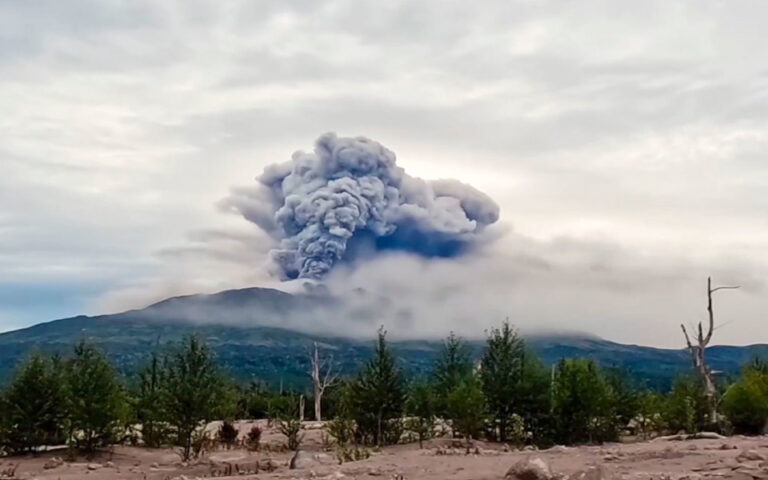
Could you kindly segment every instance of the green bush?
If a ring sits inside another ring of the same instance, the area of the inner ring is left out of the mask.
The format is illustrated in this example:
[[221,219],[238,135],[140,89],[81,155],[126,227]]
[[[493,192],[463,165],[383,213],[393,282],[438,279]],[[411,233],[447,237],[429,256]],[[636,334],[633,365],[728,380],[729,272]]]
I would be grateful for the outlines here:
[[695,377],[681,377],[675,383],[671,392],[665,396],[662,411],[662,417],[667,428],[673,432],[698,433],[708,424],[708,401],[700,380]]
[[64,380],[60,361],[34,353],[28,360],[17,368],[4,400],[6,432],[2,441],[3,449],[11,453],[36,452],[40,446],[60,444],[64,439],[63,430],[65,395]]
[[485,413],[485,400],[479,380],[473,375],[464,379],[464,381],[448,395],[446,401],[448,417],[451,421],[454,432],[459,434],[468,440],[478,438],[479,434],[483,427],[486,416]]
[[722,398],[722,410],[737,433],[752,434],[764,434],[768,420],[768,373],[759,369],[752,369],[748,367],[739,381],[729,387]]
[[570,444],[587,442],[591,443],[617,440],[621,429],[617,411],[617,397],[597,364],[592,359],[572,359],[561,361],[557,368],[553,393],[556,434],[559,442]]

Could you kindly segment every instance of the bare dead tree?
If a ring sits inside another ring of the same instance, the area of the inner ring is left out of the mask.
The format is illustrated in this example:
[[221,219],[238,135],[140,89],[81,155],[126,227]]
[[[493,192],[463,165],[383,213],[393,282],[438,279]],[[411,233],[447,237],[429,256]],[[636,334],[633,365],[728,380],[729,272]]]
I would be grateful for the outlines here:
[[336,380],[338,375],[333,372],[334,365],[332,355],[326,358],[321,360],[318,346],[316,341],[314,345],[313,353],[310,357],[311,363],[311,369],[310,374],[313,380],[315,409],[315,421],[322,421],[321,408],[321,403],[322,397],[327,387],[331,386]]
[[696,333],[695,342],[692,342],[687,330],[682,323],[681,326],[686,342],[687,348],[692,358],[694,367],[701,378],[710,409],[710,421],[715,421],[716,417],[716,388],[714,378],[714,373],[708,365],[706,361],[706,349],[711,341],[714,329],[714,317],[712,296],[716,291],[727,289],[736,289],[740,286],[721,286],[714,288],[712,286],[711,276],[707,278],[707,293],[708,303],[707,307],[708,315],[708,327],[705,335],[702,322],[698,322],[698,329]]

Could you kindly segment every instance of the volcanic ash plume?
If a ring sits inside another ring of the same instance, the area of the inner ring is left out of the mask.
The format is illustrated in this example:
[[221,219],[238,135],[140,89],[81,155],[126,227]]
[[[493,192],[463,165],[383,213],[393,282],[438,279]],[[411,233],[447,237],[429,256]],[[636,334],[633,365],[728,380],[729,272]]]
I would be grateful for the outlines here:
[[296,152],[288,162],[269,166],[258,179],[257,187],[235,189],[224,205],[238,212],[270,234],[279,244],[270,254],[282,278],[321,278],[340,262],[352,260],[387,249],[403,250],[427,257],[450,257],[462,254],[477,241],[486,226],[499,220],[499,207],[491,198],[470,186],[455,180],[427,181],[407,175],[403,169],[397,166],[395,154],[377,142],[363,137],[343,138],[329,132],[318,139],[313,153]]

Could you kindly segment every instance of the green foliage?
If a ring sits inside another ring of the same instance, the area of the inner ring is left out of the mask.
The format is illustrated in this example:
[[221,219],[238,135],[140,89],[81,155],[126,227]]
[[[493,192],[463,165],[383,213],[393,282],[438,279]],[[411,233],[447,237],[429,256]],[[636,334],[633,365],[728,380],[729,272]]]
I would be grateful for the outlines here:
[[360,372],[350,386],[350,393],[348,398],[351,417],[355,421],[357,428],[356,435],[363,443],[381,445],[392,443],[396,443],[399,439],[398,433],[402,430],[401,419],[403,412],[405,400],[405,381],[402,373],[396,364],[396,360],[386,340],[386,332],[381,328],[378,333],[378,339],[373,356]]
[[665,404],[665,400],[664,396],[658,393],[650,391],[637,393],[636,400],[636,407],[637,405],[636,415],[634,419],[636,424],[636,433],[645,439],[655,433],[660,433],[665,429],[665,425],[662,414]]
[[512,415],[521,403],[521,393],[520,388],[523,376],[523,365],[525,353],[524,343],[508,322],[504,322],[501,327],[491,329],[487,341],[487,346],[481,360],[480,378],[488,410],[494,423],[491,433],[498,433],[497,438],[501,441],[506,441]]
[[701,431],[708,421],[708,401],[703,388],[699,379],[695,377],[681,377],[675,383],[673,389],[665,398],[662,415],[667,428],[674,432],[683,431],[690,433],[695,433]]
[[2,448],[10,453],[36,452],[40,446],[57,444],[63,441],[62,426],[65,414],[64,410],[65,394],[61,363],[57,360],[34,353],[27,361],[18,367],[4,399],[5,434],[1,444]]
[[262,419],[269,418],[272,400],[277,395],[270,391],[262,383],[256,382],[251,382],[245,387],[237,387],[237,418]]
[[440,415],[446,415],[446,406],[444,401],[452,391],[456,389],[466,378],[472,374],[473,365],[471,358],[471,351],[467,343],[461,338],[452,333],[445,339],[434,365],[432,377],[434,384],[434,391],[438,400],[436,407]]
[[114,369],[103,353],[87,343],[80,343],[75,347],[74,356],[66,364],[65,372],[67,397],[66,410],[71,442],[78,448],[90,454],[99,448],[115,443],[124,427],[128,415],[125,395]]
[[620,425],[617,412],[617,396],[595,362],[589,359],[562,360],[558,366],[554,384],[553,398],[557,441],[564,443],[602,442],[616,440],[620,432]]
[[301,432],[301,422],[299,418],[299,397],[287,397],[288,401],[283,406],[277,410],[275,419],[278,423],[278,427],[280,431],[286,438],[286,445],[289,450],[298,450],[303,440],[304,436]]
[[162,377],[162,372],[158,356],[153,354],[150,364],[139,373],[139,385],[134,404],[134,408],[137,421],[141,424],[143,442],[147,447],[156,448],[161,446],[168,441],[169,433],[167,425],[165,421],[166,415]]
[[759,360],[753,360],[750,364],[746,365],[741,379],[736,383],[730,386],[723,397],[722,402],[722,410],[734,428],[736,432],[747,434],[760,434],[764,433],[768,424],[768,370],[766,363]]
[[433,387],[429,383],[422,381],[411,382],[407,395],[405,408],[407,413],[410,417],[407,422],[406,427],[409,431],[415,433],[418,439],[420,448],[423,448],[423,441],[432,437],[434,428],[435,414],[435,396]]
[[194,444],[196,439],[200,443],[204,441],[199,431],[206,423],[214,419],[228,416],[234,409],[234,398],[232,391],[225,378],[215,366],[209,348],[195,336],[189,336],[181,346],[166,359],[163,372],[163,392],[165,411],[168,423],[173,427],[176,445],[182,448],[181,455],[183,460],[189,460],[195,452]]
[[[521,380],[516,393],[517,397],[515,413],[520,417],[524,431],[523,438],[517,432],[511,440],[518,443],[522,441],[526,443],[531,442],[541,446],[551,445],[554,434],[553,430],[551,382],[551,370],[543,365],[537,357],[526,350],[523,360],[523,370],[521,374]],[[513,419],[513,427],[519,432],[518,419]]]
[[615,368],[605,369],[605,380],[609,389],[609,396],[608,400],[611,410],[614,415],[612,419],[613,423],[615,423],[609,427],[614,429],[618,434],[632,419],[636,417],[639,409],[639,394],[630,387],[628,378],[625,372]]
[[467,439],[476,438],[483,427],[485,416],[485,401],[479,380],[473,374],[463,380],[461,384],[451,392],[446,400],[448,415],[454,431]]

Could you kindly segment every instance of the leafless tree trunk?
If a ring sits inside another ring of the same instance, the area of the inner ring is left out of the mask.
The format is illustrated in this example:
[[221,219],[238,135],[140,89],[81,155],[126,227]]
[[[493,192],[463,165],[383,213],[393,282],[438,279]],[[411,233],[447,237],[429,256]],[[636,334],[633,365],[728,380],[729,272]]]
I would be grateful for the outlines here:
[[716,419],[716,388],[714,378],[714,373],[709,367],[706,361],[706,349],[712,338],[714,327],[714,317],[712,295],[719,290],[740,288],[737,286],[723,286],[712,288],[711,277],[708,277],[707,283],[708,313],[708,327],[705,335],[701,321],[698,324],[698,331],[696,332],[695,343],[693,343],[684,325],[681,323],[681,328],[684,334],[688,350],[692,357],[694,367],[697,371],[703,382],[706,396],[710,407],[709,418],[713,423]]
[[321,400],[326,388],[330,386],[335,382],[337,375],[333,374],[333,356],[321,360],[317,343],[315,341],[313,353],[311,356],[311,375],[313,380],[314,390],[315,414],[315,421],[322,421],[321,406]]

